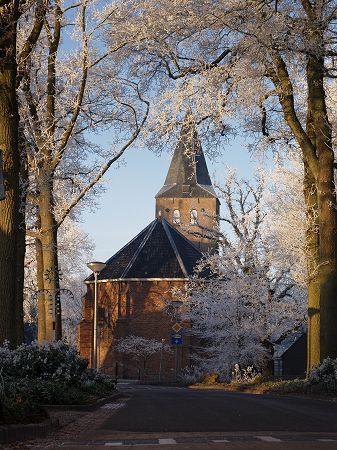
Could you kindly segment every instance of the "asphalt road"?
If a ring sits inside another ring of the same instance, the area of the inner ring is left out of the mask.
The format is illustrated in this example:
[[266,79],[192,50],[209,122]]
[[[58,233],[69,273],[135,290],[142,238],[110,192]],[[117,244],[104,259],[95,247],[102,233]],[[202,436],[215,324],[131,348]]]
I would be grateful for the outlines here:
[[267,395],[253,395],[230,392],[169,387],[156,387],[136,385],[119,385],[121,397],[104,405],[97,411],[83,417],[81,428],[76,432],[76,422],[72,427],[49,441],[41,441],[28,448],[35,450],[82,450],[86,449],[101,450],[111,447],[129,450],[225,450],[337,450],[337,403],[328,401]]
[[235,431],[246,432],[274,431],[293,432],[337,432],[337,404],[333,402],[300,398],[265,395],[254,395],[221,391],[182,388],[135,386],[128,385],[119,389],[129,395],[126,406],[120,409],[109,419],[103,424],[102,429],[117,431],[148,432],[231,432]]

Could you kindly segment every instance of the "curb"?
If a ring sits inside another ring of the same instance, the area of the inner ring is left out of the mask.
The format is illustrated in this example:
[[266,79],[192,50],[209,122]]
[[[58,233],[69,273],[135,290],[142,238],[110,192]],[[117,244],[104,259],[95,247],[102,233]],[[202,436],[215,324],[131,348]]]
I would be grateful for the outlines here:
[[52,411],[64,410],[71,411],[88,411],[88,412],[92,411],[109,402],[119,398],[123,396],[123,394],[119,392],[116,392],[110,396],[99,399],[96,402],[88,404],[80,405],[43,405],[43,407],[47,412]]
[[53,429],[57,428],[59,424],[58,420],[52,419],[48,419],[44,421],[39,423],[25,424],[16,424],[5,426],[0,426],[0,443],[9,443],[18,441],[22,441],[27,439],[38,438],[47,436]]
[[[59,420],[50,418],[40,423],[22,424],[14,424],[6,426],[0,426],[0,444],[22,441],[30,439],[46,437],[50,432],[59,427]],[[94,403],[86,405],[44,405],[44,408],[48,413],[54,411],[79,411],[88,412],[93,411],[103,405],[124,396],[121,392],[117,392],[112,395],[98,400]]]
[[198,390],[221,391],[221,392],[236,393],[258,395],[262,395],[280,397],[300,398],[303,399],[316,400],[333,402],[337,402],[337,395],[324,395],[312,393],[291,392],[273,391],[259,391],[258,389],[250,388],[227,388],[219,387],[212,385],[206,385],[196,384],[188,386],[188,388]]

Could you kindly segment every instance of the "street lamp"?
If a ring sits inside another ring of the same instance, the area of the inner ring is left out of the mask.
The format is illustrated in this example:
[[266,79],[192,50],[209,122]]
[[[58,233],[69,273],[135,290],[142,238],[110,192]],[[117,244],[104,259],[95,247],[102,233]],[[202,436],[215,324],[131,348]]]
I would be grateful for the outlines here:
[[95,371],[97,368],[97,339],[98,317],[97,311],[98,309],[98,275],[106,266],[106,264],[102,262],[95,261],[87,263],[87,267],[94,273],[94,278],[95,282],[94,287],[94,303],[93,326],[93,362],[92,367]]
[[162,338],[161,341],[162,346],[161,344],[160,358],[159,375],[159,382],[161,382],[162,370],[163,351],[164,346],[165,342],[165,339]]

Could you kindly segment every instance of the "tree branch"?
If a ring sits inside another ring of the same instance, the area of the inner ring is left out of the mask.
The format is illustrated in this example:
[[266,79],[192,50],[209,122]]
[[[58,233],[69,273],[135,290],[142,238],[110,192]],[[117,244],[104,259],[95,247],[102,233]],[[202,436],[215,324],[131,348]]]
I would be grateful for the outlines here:
[[271,79],[274,84],[283,110],[285,121],[294,134],[300,146],[313,174],[317,174],[318,164],[315,148],[309,137],[303,128],[296,114],[294,103],[293,88],[286,65],[280,54],[276,52],[272,52],[272,58],[276,68],[276,72],[271,72]]
[[226,49],[216,58],[210,63],[206,63],[202,65],[194,66],[192,66],[188,68],[183,69],[179,74],[175,75],[171,70],[168,63],[164,60],[165,65],[167,69],[168,74],[170,78],[176,80],[180,78],[182,78],[189,74],[197,74],[205,70],[209,70],[217,66],[226,56],[232,52],[232,50],[230,49]]
[[83,52],[82,67],[82,77],[79,88],[73,113],[68,125],[63,135],[55,157],[51,164],[53,172],[60,162],[62,158],[69,140],[71,136],[80,112],[85,91],[87,81],[88,73],[88,44],[86,32],[86,7],[87,3],[85,1],[82,7],[81,23],[82,35]]
[[16,87],[18,88],[21,82],[25,72],[25,65],[27,60],[39,37],[44,23],[45,15],[47,10],[48,0],[40,0],[37,4],[35,9],[35,13],[34,22],[30,34],[25,42],[19,55],[17,60],[18,62],[18,66],[16,82]]
[[65,219],[68,215],[92,188],[104,175],[115,161],[118,160],[136,139],[138,136],[144,124],[147,119],[149,111],[149,102],[142,100],[147,106],[145,114],[140,125],[136,129],[129,140],[121,149],[118,153],[114,156],[104,165],[96,176],[81,192],[78,196],[66,209],[57,223],[57,228],[63,223]]

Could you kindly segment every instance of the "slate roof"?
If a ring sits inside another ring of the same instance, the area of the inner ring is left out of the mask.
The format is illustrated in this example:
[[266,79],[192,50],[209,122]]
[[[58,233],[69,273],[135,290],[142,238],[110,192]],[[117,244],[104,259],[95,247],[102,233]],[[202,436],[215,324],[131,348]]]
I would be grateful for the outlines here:
[[298,331],[293,333],[292,333],[285,338],[280,342],[278,340],[276,344],[274,344],[274,351],[273,358],[279,358],[281,357],[305,334],[303,331]]
[[[192,275],[195,265],[203,256],[196,246],[186,238],[163,218],[157,218],[145,228],[133,239],[114,255],[110,259],[106,261],[107,266],[98,275],[98,280],[127,279],[145,279],[154,278],[159,279],[164,278],[173,279],[180,278],[185,279]],[[94,278],[92,274],[86,280],[86,282],[92,282]]]
[[176,197],[217,197],[212,185],[204,155],[193,118],[190,112],[188,112],[183,123],[179,139],[173,155],[167,176],[163,186],[156,196],[156,198],[161,197],[169,198]]

